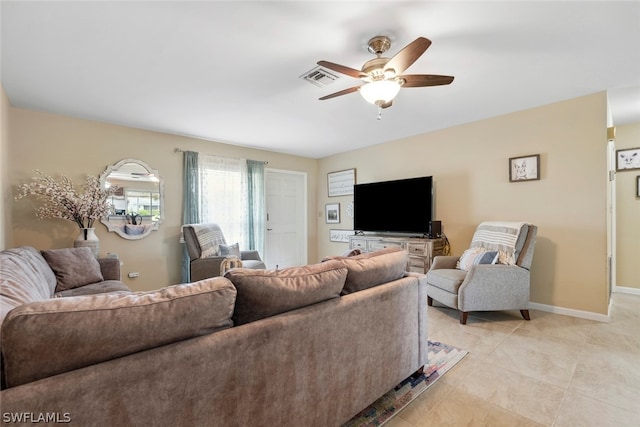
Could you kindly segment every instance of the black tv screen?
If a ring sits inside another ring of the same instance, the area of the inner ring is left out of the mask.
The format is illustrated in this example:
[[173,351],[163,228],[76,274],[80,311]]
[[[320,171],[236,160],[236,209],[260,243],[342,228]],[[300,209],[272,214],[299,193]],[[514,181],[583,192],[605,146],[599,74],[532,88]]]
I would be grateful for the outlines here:
[[355,231],[412,233],[419,234],[426,234],[429,230],[429,223],[432,219],[432,176],[371,183],[354,185],[354,227]]

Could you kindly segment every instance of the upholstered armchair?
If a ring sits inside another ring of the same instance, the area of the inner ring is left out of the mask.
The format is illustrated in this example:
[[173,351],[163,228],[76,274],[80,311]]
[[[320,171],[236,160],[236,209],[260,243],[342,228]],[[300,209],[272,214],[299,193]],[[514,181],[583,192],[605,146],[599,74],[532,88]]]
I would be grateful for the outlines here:
[[257,250],[240,250],[237,244],[228,245],[220,228],[217,224],[210,224],[192,224],[183,226],[183,235],[184,239],[190,259],[190,278],[191,282],[221,275],[221,265],[225,259],[232,257],[240,258],[243,268],[258,269],[265,269],[266,267]]
[[503,222],[486,222],[479,225],[474,234],[470,248],[460,256],[436,256],[427,275],[428,306],[432,306],[434,300],[459,311],[460,324],[466,324],[469,311],[478,311],[519,310],[525,320],[530,320],[529,312],[530,272],[537,232],[537,228],[534,224]]

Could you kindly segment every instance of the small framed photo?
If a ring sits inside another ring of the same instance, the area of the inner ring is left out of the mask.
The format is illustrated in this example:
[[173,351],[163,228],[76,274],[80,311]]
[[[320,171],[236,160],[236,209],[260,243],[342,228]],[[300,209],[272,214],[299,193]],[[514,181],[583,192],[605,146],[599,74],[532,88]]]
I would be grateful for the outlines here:
[[339,242],[348,243],[349,241],[349,236],[354,235],[356,231],[352,230],[345,230],[331,229],[330,232],[330,241],[333,242]]
[[640,198],[640,175],[636,177],[636,197],[639,198]]
[[325,222],[329,224],[334,223],[340,223],[340,206],[339,202],[334,204],[325,204]]
[[540,154],[531,155],[518,157],[509,158],[509,182],[516,182],[536,180],[540,179]]
[[640,169],[640,148],[632,148],[630,149],[622,149],[616,150],[616,171],[635,170]]

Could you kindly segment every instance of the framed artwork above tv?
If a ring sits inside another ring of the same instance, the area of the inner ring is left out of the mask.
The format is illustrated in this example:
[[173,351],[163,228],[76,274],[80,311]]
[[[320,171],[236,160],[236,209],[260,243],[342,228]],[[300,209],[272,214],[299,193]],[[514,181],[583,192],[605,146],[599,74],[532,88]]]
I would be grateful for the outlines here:
[[353,195],[353,189],[355,182],[356,170],[354,169],[345,170],[327,173],[328,196],[331,197]]

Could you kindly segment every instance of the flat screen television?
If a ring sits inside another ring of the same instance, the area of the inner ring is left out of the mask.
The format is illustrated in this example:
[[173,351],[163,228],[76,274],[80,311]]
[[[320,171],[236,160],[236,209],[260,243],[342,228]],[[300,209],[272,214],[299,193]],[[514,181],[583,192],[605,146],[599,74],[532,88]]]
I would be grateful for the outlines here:
[[431,176],[371,183],[359,184],[354,185],[354,230],[366,232],[391,232],[417,234],[427,234],[429,230],[429,224],[432,219],[432,203],[433,189]]

